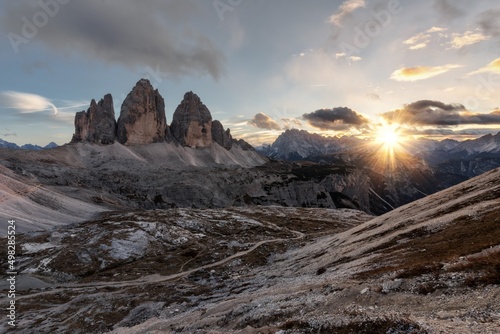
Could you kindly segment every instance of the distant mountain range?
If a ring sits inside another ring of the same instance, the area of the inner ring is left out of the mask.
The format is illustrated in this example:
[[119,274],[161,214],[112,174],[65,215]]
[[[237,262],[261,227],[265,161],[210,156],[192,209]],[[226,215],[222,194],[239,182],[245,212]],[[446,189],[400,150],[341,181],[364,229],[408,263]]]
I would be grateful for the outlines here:
[[32,144],[27,144],[20,146],[14,143],[10,142],[0,139],[0,148],[18,149],[27,150],[38,150],[55,148],[60,146],[55,143],[51,142],[45,146],[34,145]]
[[[273,144],[256,147],[257,151],[273,159],[300,165],[313,164],[315,171],[336,168],[352,170],[367,178],[367,184],[362,192],[370,192],[370,211],[379,214],[401,205],[475,177],[500,166],[500,132],[495,135],[489,134],[473,140],[459,141],[448,139],[440,141],[428,139],[419,139],[402,143],[404,150],[397,151],[392,158],[379,152],[380,146],[372,141],[351,137],[325,137],[302,130],[292,129],[282,133]],[[359,194],[349,193],[344,189],[342,193],[352,199],[357,198],[357,203],[361,203]],[[357,189],[364,188],[358,184]]]
[[[274,159],[290,161],[309,160],[315,160],[319,157],[342,153],[350,152],[361,149],[367,146],[367,141],[354,137],[326,137],[303,130],[291,129],[284,132],[270,145],[264,145],[256,148],[260,153]],[[452,160],[469,158],[469,159],[487,155],[500,157],[500,132],[495,135],[489,134],[473,140],[467,140],[462,142],[450,139],[446,139],[442,141],[433,140],[424,138],[415,140],[404,145],[407,153],[416,157],[421,158],[431,165],[435,165],[447,161]]]

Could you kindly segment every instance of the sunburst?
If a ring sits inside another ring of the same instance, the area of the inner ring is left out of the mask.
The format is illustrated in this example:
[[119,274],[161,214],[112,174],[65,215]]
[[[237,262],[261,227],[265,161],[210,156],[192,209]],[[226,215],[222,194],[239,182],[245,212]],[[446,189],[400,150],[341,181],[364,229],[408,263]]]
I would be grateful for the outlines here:
[[394,148],[397,146],[399,146],[402,140],[402,136],[400,135],[399,126],[395,124],[386,124],[381,126],[377,133],[375,138],[377,142],[381,143],[388,148]]
[[[392,123],[388,124],[382,124],[376,132],[374,138],[378,148],[376,155],[376,159],[378,167],[386,171],[393,171],[396,167],[397,158],[398,160],[398,153],[403,153],[404,150],[402,145],[404,141],[404,137],[401,132],[401,127],[397,124]],[[405,154],[399,154],[400,156]]]

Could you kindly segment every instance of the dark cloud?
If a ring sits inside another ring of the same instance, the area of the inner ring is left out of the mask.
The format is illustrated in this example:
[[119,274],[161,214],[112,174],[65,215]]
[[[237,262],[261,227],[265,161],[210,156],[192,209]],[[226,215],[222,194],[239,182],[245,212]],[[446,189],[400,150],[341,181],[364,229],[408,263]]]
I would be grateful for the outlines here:
[[404,124],[408,124],[424,126],[454,126],[466,124],[500,124],[500,111],[494,111],[488,114],[468,112],[464,106],[460,104],[447,104],[438,101],[422,100],[404,106],[404,108],[382,114],[383,118],[389,121]]
[[258,128],[269,130],[281,130],[281,128],[277,122],[270,117],[263,113],[257,113],[248,123]]
[[498,40],[500,40],[500,22],[498,19],[500,16],[500,9],[491,9],[484,12],[479,15],[478,20],[479,25],[486,34],[494,37]]
[[311,126],[324,130],[334,130],[338,131],[347,130],[351,128],[361,128],[368,123],[368,120],[351,109],[346,107],[338,107],[331,109],[320,109],[308,114],[304,114],[302,118],[309,122]]
[[[225,57],[204,33],[197,20],[202,13],[200,6],[204,5],[188,0],[179,1],[171,0],[158,1],[160,0],[143,1],[127,0],[115,1],[90,0],[86,1],[71,1],[67,4],[59,6],[59,12],[48,19],[47,24],[43,25],[34,36],[28,37],[29,43],[17,45],[20,53],[28,49],[30,43],[38,42],[54,51],[64,53],[84,54],[105,62],[141,69],[149,66],[160,71],[159,75],[168,76],[199,75],[208,74],[217,80],[224,72]],[[23,37],[22,29],[24,24],[21,18],[27,18],[31,23],[36,13],[45,12],[34,0],[17,0],[5,3],[3,14],[0,18],[0,30],[6,34],[13,33]]]
[[455,0],[455,4],[452,4],[452,2],[448,0],[435,0],[434,3],[434,7],[440,15],[442,19],[448,20],[452,20],[457,19],[465,15],[466,13],[462,10],[456,6],[457,1]]

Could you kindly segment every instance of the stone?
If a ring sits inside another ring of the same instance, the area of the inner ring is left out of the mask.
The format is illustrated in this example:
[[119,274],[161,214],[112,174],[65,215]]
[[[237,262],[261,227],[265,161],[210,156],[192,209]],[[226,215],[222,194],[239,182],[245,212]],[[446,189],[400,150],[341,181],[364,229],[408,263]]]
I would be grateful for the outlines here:
[[215,119],[212,123],[212,139],[221,146],[227,149],[228,150],[230,150],[233,144],[233,140],[229,130],[228,128],[225,132],[223,126],[220,121],[216,120]]
[[175,110],[170,128],[173,137],[182,145],[197,148],[202,148],[211,146],[212,142],[212,117],[209,110],[201,101],[197,95],[190,91],[184,95],[183,100]]
[[122,105],[120,115],[117,126],[117,140],[124,145],[141,145],[166,141],[164,140],[170,137],[170,132],[166,123],[165,108],[164,99],[158,91],[154,89],[148,79],[141,79],[127,96]]
[[106,145],[115,143],[116,137],[116,124],[112,94],[107,94],[98,103],[93,99],[88,110],[76,113],[75,118],[75,133],[71,142],[88,142]]

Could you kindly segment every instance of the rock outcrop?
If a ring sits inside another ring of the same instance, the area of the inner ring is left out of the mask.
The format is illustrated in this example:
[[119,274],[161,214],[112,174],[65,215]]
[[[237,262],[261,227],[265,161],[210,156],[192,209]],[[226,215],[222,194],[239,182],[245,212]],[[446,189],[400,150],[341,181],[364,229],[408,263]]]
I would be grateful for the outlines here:
[[143,145],[160,142],[170,142],[194,148],[201,148],[210,147],[214,141],[229,151],[235,145],[245,150],[253,150],[252,146],[242,140],[233,139],[229,129],[225,130],[221,122],[216,120],[212,121],[212,117],[208,108],[203,104],[198,96],[192,92],[187,92],[175,111],[173,117],[172,124],[168,126],[165,113],[165,104],[163,98],[147,79],[140,79],[121,105],[120,116],[116,122],[112,97],[109,93],[98,103],[93,99],[88,110],[76,113],[75,120],[75,131],[71,143],[88,142],[106,145],[112,144],[116,141],[125,145]]
[[173,116],[173,120],[170,127],[173,137],[182,145],[199,148],[209,147],[212,143],[212,117],[207,107],[203,104],[198,96],[192,92],[189,92],[184,95],[184,98],[175,111]]
[[88,142],[107,145],[114,143],[116,136],[116,125],[114,109],[112,96],[108,94],[96,104],[96,100],[91,101],[90,107],[86,112],[84,111],[78,112],[75,117],[75,134],[74,134],[71,142]]
[[166,121],[164,100],[158,91],[153,88],[149,80],[141,79],[127,96],[122,105],[120,115],[117,126],[117,140],[124,145],[141,145],[165,141],[170,135]]
[[225,131],[221,122],[215,119],[212,123],[212,139],[221,146],[227,149],[228,150],[230,150],[233,144],[233,140],[229,129]]

